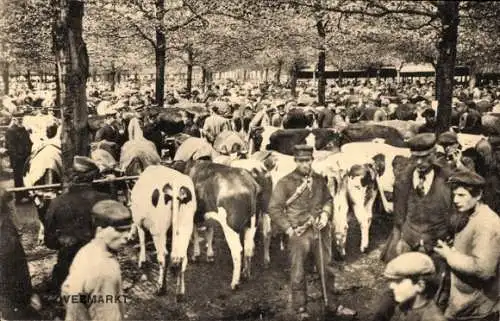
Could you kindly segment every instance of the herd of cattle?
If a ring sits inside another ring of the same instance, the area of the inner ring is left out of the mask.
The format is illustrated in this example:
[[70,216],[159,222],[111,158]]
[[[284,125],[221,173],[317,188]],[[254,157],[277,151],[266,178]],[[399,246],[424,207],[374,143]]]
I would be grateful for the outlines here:
[[[151,232],[160,266],[159,293],[165,290],[167,261],[167,230],[172,230],[170,265],[177,277],[177,296],[185,294],[184,275],[188,261],[188,244],[193,243],[192,261],[198,260],[201,252],[199,226],[208,220],[219,222],[229,247],[233,262],[231,289],[237,288],[243,278],[249,278],[255,249],[254,238],[259,227],[262,233],[264,248],[264,262],[267,266],[271,260],[269,249],[273,230],[267,207],[274,187],[279,180],[294,170],[293,147],[297,144],[307,144],[314,147],[313,169],[327,179],[334,204],[332,231],[338,252],[344,257],[348,229],[347,216],[349,211],[353,212],[360,226],[361,238],[360,251],[365,252],[370,246],[370,228],[376,199],[380,200],[384,211],[389,213],[393,210],[387,198],[391,195],[398,170],[411,155],[405,141],[416,134],[423,123],[413,116],[411,121],[403,111],[402,118],[377,122],[370,120],[349,123],[337,128],[323,128],[317,124],[324,110],[303,107],[288,110],[283,119],[281,127],[255,126],[255,113],[249,114],[237,109],[231,109],[232,118],[209,112],[204,105],[192,104],[190,106],[146,109],[140,117],[132,112],[121,115],[115,123],[125,137],[121,143],[103,141],[94,143],[91,155],[105,175],[139,175],[137,181],[116,186],[125,196],[132,213],[134,224],[129,237],[137,234],[140,242],[139,267],[146,261],[145,230]],[[57,182],[61,176],[61,152],[56,143],[45,143],[34,149],[25,178],[25,185],[30,186]],[[459,133],[458,138],[464,149],[473,148],[486,138],[480,133]],[[194,137],[185,133],[184,114],[186,110],[193,115],[202,137]],[[213,226],[208,224],[205,235],[207,243],[207,261],[214,261],[213,240]],[[93,115],[88,122],[91,136],[102,126],[105,116]],[[25,124],[38,124],[54,121],[45,115],[25,116]],[[34,192],[34,197],[53,198],[55,193]],[[41,124],[39,130],[32,126],[32,137],[43,136]],[[45,208],[38,208],[42,228]],[[150,131],[146,134],[143,123],[151,120]],[[497,124],[498,119],[483,124]],[[43,240],[43,229],[38,239]]]

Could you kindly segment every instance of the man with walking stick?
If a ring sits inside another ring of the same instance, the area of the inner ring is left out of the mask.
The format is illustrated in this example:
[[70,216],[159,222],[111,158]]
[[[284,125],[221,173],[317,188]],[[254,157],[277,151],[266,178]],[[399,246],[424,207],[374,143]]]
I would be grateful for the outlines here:
[[331,260],[331,241],[330,228],[327,228],[332,215],[332,198],[327,186],[326,180],[318,174],[312,171],[313,148],[307,145],[296,145],[294,151],[294,155],[297,166],[295,170],[280,180],[273,192],[269,207],[269,213],[273,222],[283,230],[289,237],[288,245],[291,264],[290,276],[291,280],[292,305],[298,315],[299,320],[304,320],[310,317],[307,311],[307,293],[305,273],[306,258],[312,253],[317,269],[320,273],[322,280],[323,294],[328,313],[353,318],[356,313],[349,309],[332,306],[333,300],[328,300],[328,295],[333,294],[334,284],[334,274],[329,264]]

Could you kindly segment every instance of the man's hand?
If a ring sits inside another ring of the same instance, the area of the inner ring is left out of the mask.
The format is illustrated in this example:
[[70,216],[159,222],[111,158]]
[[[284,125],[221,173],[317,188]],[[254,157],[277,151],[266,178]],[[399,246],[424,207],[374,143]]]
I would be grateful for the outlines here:
[[320,216],[315,219],[315,226],[318,230],[322,230],[328,223],[328,217],[327,213],[323,211],[320,215]]
[[445,259],[447,260],[449,256],[454,249],[448,246],[444,241],[440,240],[437,241],[437,245],[438,246],[434,247],[434,251]]
[[295,234],[295,230],[291,227],[289,227],[285,233],[290,237],[294,236]]

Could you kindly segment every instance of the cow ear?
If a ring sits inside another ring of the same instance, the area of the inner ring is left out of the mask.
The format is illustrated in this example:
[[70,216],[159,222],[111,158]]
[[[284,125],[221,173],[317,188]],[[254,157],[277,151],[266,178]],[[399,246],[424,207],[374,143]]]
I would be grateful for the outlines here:
[[184,186],[182,186],[179,191],[179,200],[181,204],[185,204],[190,202],[191,201],[193,197],[192,193],[190,189]]

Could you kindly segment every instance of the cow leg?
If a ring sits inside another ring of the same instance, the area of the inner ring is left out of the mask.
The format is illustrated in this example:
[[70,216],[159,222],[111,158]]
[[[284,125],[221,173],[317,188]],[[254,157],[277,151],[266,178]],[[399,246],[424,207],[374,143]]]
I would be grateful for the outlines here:
[[240,282],[241,268],[241,257],[242,247],[239,234],[231,228],[229,226],[227,223],[227,213],[225,209],[221,207],[218,207],[218,212],[210,212],[206,213],[206,219],[214,219],[220,223],[224,233],[227,242],[230,249],[233,262],[233,274],[232,278],[231,287],[233,290],[237,289]]
[[343,195],[337,195],[334,199],[334,215],[333,222],[336,247],[339,252],[341,258],[344,258],[346,255],[346,243],[348,228],[348,223],[347,219],[348,211],[349,207],[347,201],[347,195],[341,194]]
[[187,266],[187,261],[185,258],[182,263],[181,271],[178,273],[176,283],[176,301],[179,303],[184,301],[185,291],[185,282],[184,277]]
[[248,280],[251,276],[251,263],[254,252],[255,245],[254,240],[256,232],[256,215],[254,214],[251,219],[250,227],[245,230],[244,237],[244,257],[243,276]]
[[143,265],[146,261],[146,254],[145,237],[145,233],[142,227],[141,226],[134,224],[135,225],[136,225],[139,239],[140,247],[138,263],[139,270]]
[[266,214],[263,214],[261,226],[262,226],[262,231],[264,247],[264,267],[267,268],[270,266],[270,255],[271,233],[271,220],[269,214],[265,213]]
[[157,258],[159,265],[159,272],[158,283],[159,287],[156,295],[161,295],[165,294],[166,290],[166,257],[167,253],[166,244],[166,233],[161,233],[159,234],[153,235],[153,239],[157,253]]
[[206,236],[207,256],[207,262],[212,263],[215,261],[214,258],[213,242],[214,230],[213,226],[209,225],[208,224],[206,231]]
[[44,226],[42,222],[40,220],[39,223],[39,229],[37,239],[37,244],[40,246],[44,244]]
[[192,263],[193,262],[197,262],[201,253],[200,246],[199,244],[201,240],[197,227],[195,226],[193,230],[192,238],[193,240],[193,254],[191,258]]
[[134,239],[135,235],[138,231],[138,226],[134,223],[136,222],[132,223],[131,228],[127,236],[127,241],[130,241]]
[[358,220],[360,224],[361,234],[361,239],[360,252],[365,253],[368,248],[369,244],[369,233],[371,225],[373,213],[373,206],[375,199],[375,195],[373,195],[361,209],[362,211],[360,216]]

